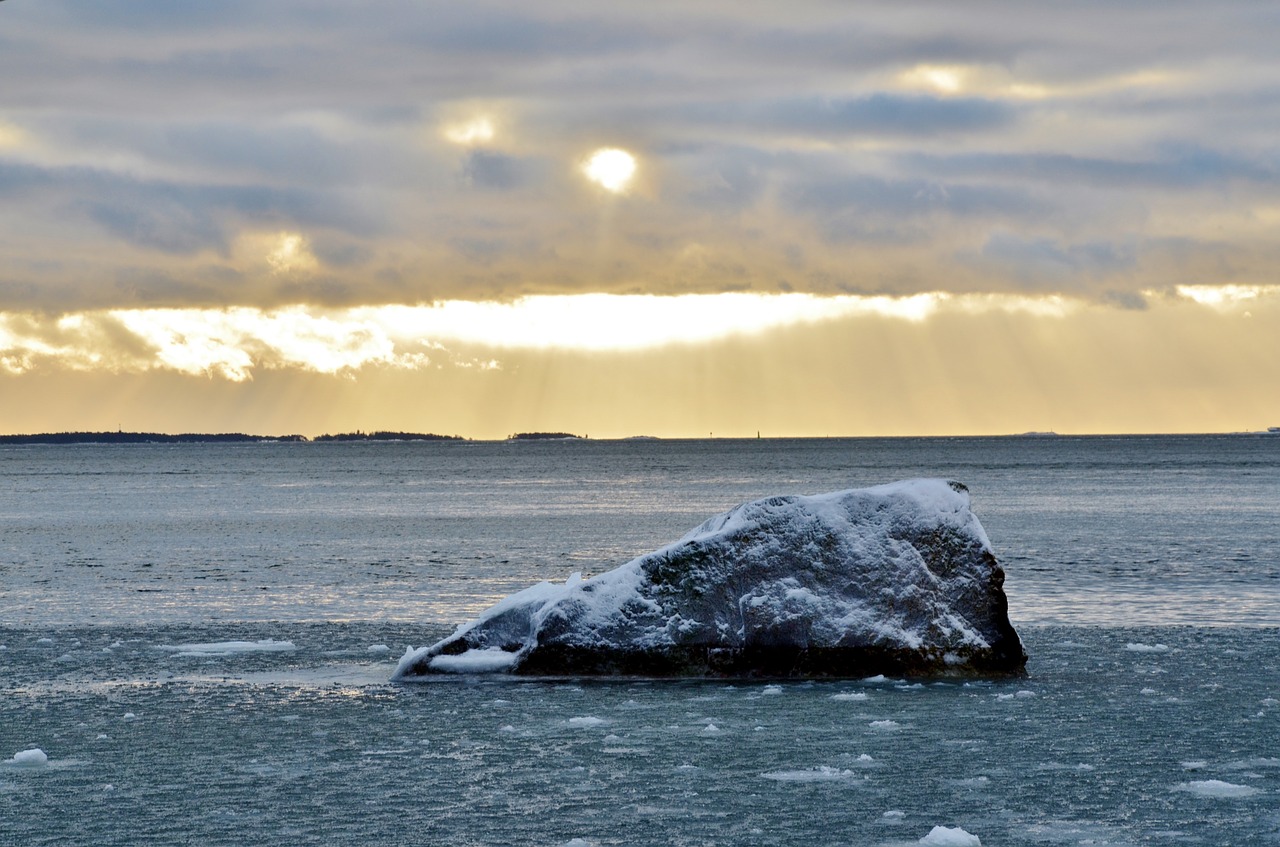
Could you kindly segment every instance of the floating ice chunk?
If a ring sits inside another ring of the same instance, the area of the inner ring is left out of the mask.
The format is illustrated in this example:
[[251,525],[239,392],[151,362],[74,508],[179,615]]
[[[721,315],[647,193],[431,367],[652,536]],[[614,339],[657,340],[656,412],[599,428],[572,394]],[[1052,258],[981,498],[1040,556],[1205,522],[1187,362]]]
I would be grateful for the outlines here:
[[1156,690],[1148,687],[1140,690],[1140,695],[1148,696],[1157,694]]
[[781,695],[783,691],[782,687],[778,685],[767,685],[762,689],[761,694],[764,695]]
[[48,757],[42,749],[38,748],[32,748],[17,753],[4,764],[20,767],[35,768],[45,766],[48,762]]
[[47,646],[55,643],[54,639],[47,637],[43,637],[36,640],[35,644]]
[[1199,770],[1207,767],[1208,762],[1204,760],[1191,760],[1189,761],[1184,761],[1180,763],[1182,768],[1188,770]]
[[500,727],[498,731],[503,732],[512,733],[516,731],[516,726],[509,724]]
[[1231,783],[1219,780],[1199,780],[1178,784],[1175,789],[1203,797],[1216,798],[1238,798],[1252,796],[1263,792],[1259,789],[1251,786]]
[[132,712],[127,712],[122,716],[122,720],[127,721],[134,721],[138,720],[138,716]]
[[783,782],[818,782],[839,781],[853,778],[857,775],[852,770],[843,770],[827,766],[822,766],[813,769],[774,771],[760,774],[762,778]]
[[870,722],[869,726],[874,729],[880,730],[891,731],[896,730],[900,728],[900,724],[894,720],[878,720]]
[[232,641],[209,643],[194,643],[171,645],[157,645],[157,649],[174,653],[175,657],[193,657],[226,656],[234,654],[256,652],[286,652],[296,650],[294,642],[265,639],[256,641]]
[[857,761],[863,763],[871,763],[875,761],[873,757],[865,753],[858,756]]
[[490,648],[481,650],[470,650],[456,655],[440,654],[433,657],[430,662],[430,668],[437,672],[462,674],[475,673],[490,673],[503,671],[512,668],[516,661],[516,654],[496,648]]
[[372,654],[385,654],[391,652],[391,648],[385,644],[376,644],[368,646],[367,651]]
[[594,716],[581,716],[577,717],[573,717],[568,720],[568,724],[574,727],[585,728],[598,727],[608,723],[604,719]]
[[95,740],[109,740],[109,736],[104,733],[98,733]]
[[838,701],[864,701],[868,699],[868,695],[863,692],[841,692],[830,696],[830,699]]
[[920,839],[919,843],[931,847],[981,847],[980,839],[976,836],[959,827],[953,827],[935,826],[927,835]]
[[1137,642],[1132,642],[1127,644],[1125,649],[1130,652],[1147,653],[1162,653],[1167,652],[1171,649],[1167,645],[1158,643],[1156,644],[1148,644]]
[[888,810],[881,815],[881,822],[895,824],[901,823],[905,817],[905,813],[900,810]]
[[708,723],[702,731],[705,734],[715,734],[720,732],[720,729],[713,723]]
[[594,843],[582,838],[575,838],[563,843],[560,847],[594,847]]
[[882,674],[865,678],[861,681],[864,683],[873,683],[877,684],[886,682],[887,678]]
[[1033,698],[1037,696],[1035,692],[1030,690],[1020,690],[1016,692],[1015,696],[1022,699]]

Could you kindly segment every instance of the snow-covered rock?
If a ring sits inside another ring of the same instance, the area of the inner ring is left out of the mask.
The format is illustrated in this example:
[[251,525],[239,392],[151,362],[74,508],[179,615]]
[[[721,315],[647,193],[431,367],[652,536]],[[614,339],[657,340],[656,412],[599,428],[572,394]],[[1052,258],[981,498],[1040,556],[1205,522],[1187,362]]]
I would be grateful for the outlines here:
[[543,582],[508,597],[433,646],[406,652],[394,674],[399,680],[437,673],[502,671],[533,675],[864,677],[876,674],[949,676],[1022,673],[1027,657],[1008,618],[1002,573],[962,484],[940,480],[915,480],[815,496],[779,496],[743,504],[702,524],[675,543],[587,580],[576,573],[564,584]]

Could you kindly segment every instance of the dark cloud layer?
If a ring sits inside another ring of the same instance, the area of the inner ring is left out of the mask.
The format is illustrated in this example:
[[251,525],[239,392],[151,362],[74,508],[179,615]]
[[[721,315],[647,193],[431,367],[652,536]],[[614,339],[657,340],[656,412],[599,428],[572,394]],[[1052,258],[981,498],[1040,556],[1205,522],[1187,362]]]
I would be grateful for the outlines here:
[[[0,14],[0,309],[63,309],[143,302],[177,305],[416,302],[438,298],[507,298],[533,292],[774,290],[910,292],[924,290],[1063,292],[1136,308],[1147,291],[1184,283],[1256,282],[1276,277],[1275,226],[1280,205],[1279,9],[1256,3],[763,3],[346,3],[9,0]],[[640,162],[631,192],[613,197],[582,177],[581,161],[597,146],[626,147]],[[277,252],[296,236],[297,255]]]

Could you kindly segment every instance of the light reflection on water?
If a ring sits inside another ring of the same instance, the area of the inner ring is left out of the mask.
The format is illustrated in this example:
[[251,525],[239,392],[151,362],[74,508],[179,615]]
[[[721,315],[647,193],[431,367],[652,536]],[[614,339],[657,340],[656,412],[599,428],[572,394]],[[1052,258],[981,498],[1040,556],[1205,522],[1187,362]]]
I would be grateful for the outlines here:
[[900,439],[767,441],[174,445],[0,448],[0,527],[4,532],[0,609],[4,620],[25,625],[210,620],[383,620],[453,624],[532,582],[606,570],[676,539],[708,517],[743,501],[777,493],[815,493],[915,476],[943,476],[965,482],[1006,572],[1013,616],[1026,623],[1280,625],[1280,574],[1280,437],[1189,437]]

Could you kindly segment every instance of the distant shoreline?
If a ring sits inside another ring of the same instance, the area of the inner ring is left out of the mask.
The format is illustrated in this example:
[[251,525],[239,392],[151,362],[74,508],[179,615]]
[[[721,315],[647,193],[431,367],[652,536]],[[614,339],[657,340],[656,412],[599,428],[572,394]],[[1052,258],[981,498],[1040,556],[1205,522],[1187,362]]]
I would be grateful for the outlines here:
[[268,436],[239,433],[189,433],[175,434],[117,431],[113,432],[76,432],[0,435],[0,444],[39,445],[108,444],[192,444],[197,443],[324,442],[411,441],[459,441],[466,440],[459,436],[417,433],[379,431],[368,433],[361,432],[320,435],[312,438],[296,434],[277,436]]
[[1107,433],[1069,434],[1037,432],[969,435],[860,436],[856,435],[821,436],[729,436],[717,438],[659,437],[650,435],[594,439],[569,433],[539,432],[519,433],[502,438],[474,439],[456,435],[383,431],[324,434],[311,437],[299,434],[277,435],[260,435],[241,433],[162,433],[117,431],[93,432],[89,431],[0,435],[0,446],[17,445],[56,446],[60,445],[199,444],[407,442],[476,442],[499,443],[554,441],[652,442],[665,441],[753,441],[810,440],[814,441],[851,440],[1005,439],[1048,440],[1067,438],[1101,438],[1273,436],[1280,437],[1280,433],[1273,428],[1269,430],[1254,430],[1214,433]]

